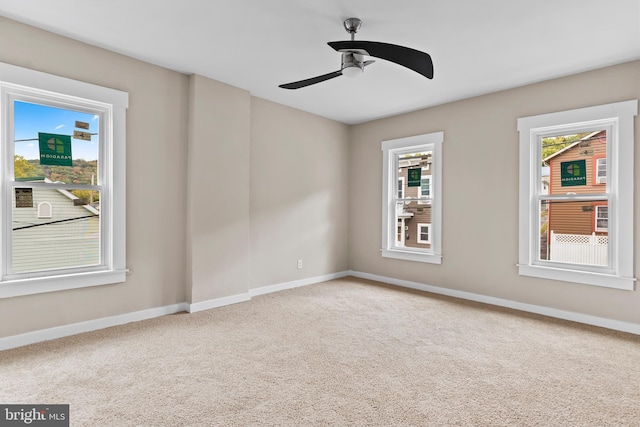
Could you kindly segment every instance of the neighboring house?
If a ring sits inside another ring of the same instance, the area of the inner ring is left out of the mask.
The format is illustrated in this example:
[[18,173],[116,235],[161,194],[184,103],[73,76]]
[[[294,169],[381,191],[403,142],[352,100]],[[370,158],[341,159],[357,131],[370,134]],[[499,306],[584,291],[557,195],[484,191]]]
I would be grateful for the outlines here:
[[[427,249],[431,249],[431,201],[432,191],[431,178],[432,174],[431,165],[431,153],[423,153],[415,156],[399,159],[398,182],[398,198],[406,201],[397,203],[397,229],[396,246],[402,246]],[[421,168],[420,186],[409,186],[408,169]]]
[[545,195],[549,195],[550,177],[550,168],[547,166],[543,166],[541,169],[541,181],[542,189],[541,194]]
[[[590,134],[542,160],[549,166],[549,194],[593,194],[606,193],[606,136],[605,131],[598,131]],[[560,234],[589,235],[607,235],[608,221],[607,202],[603,201],[580,201],[551,204],[548,208],[548,231]],[[563,167],[574,173],[575,178],[567,177],[568,173]],[[576,180],[573,184],[566,181]],[[584,170],[579,170],[583,164]]]
[[605,130],[590,133],[579,140],[543,159],[544,164],[549,166],[549,195],[603,195],[602,200],[558,200],[541,209],[541,221],[546,213],[547,221],[541,225],[540,252],[541,259],[563,262],[601,266],[608,266],[608,206],[605,194],[607,182],[606,164],[607,140]]
[[[99,209],[87,204],[69,191],[55,189],[33,188],[27,191],[27,197],[18,204],[22,207],[16,207],[16,197],[13,197],[13,207],[12,238],[13,242],[12,271],[16,273],[68,267],[80,267],[99,264],[100,260]],[[17,187],[16,191],[24,191]]]

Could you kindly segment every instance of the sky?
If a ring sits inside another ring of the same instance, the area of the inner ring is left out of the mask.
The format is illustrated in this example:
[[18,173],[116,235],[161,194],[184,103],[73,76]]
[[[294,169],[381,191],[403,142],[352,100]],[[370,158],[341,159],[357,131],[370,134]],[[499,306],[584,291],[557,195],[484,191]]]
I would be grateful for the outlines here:
[[[73,136],[74,130],[88,131],[83,129],[76,129],[75,124],[76,120],[90,124],[88,132],[97,134],[99,126],[99,116],[81,112],[19,101],[15,101],[14,108],[14,124],[15,154],[29,159],[39,159],[38,132]],[[92,135],[91,141],[72,139],[72,159],[96,160],[98,156],[98,135]]]

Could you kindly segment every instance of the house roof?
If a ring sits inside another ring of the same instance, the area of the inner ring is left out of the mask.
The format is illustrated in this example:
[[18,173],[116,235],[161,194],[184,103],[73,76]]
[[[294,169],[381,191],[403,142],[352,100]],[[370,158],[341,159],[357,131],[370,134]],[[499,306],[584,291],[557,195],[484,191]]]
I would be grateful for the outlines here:
[[[56,188],[55,190],[66,197],[72,201],[81,199],[75,195],[68,190]],[[26,182],[36,182],[55,183],[49,179],[45,177],[35,177],[32,179],[21,179],[21,181]],[[88,211],[95,215],[99,215],[100,211],[93,206],[87,204],[83,204],[82,207]]]
[[600,131],[596,131],[589,134],[558,151],[547,157],[543,159],[543,163],[547,164],[549,160],[553,159],[554,157],[558,156],[567,151],[570,150],[581,143],[592,138],[596,135],[605,131],[601,130]]

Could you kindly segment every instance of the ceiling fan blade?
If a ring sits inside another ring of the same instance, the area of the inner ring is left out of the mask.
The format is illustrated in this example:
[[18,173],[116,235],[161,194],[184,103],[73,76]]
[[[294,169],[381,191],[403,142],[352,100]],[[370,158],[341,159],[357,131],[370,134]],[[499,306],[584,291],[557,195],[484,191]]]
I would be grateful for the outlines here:
[[280,88],[291,89],[298,89],[307,86],[325,81],[342,75],[342,70],[329,73],[319,76],[299,81],[286,84],[279,85]]
[[410,48],[402,46],[379,42],[354,40],[355,41],[343,41],[329,42],[328,44],[337,51],[354,51],[352,50],[366,51],[367,55],[387,60],[396,63],[412,70],[432,80],[434,74],[433,69],[433,64],[429,54]]

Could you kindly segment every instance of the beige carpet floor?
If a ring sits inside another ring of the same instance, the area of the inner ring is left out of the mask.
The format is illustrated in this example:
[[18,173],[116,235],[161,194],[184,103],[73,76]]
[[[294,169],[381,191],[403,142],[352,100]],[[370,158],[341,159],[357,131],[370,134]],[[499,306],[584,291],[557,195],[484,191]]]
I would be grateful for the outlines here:
[[0,352],[0,403],[70,403],[71,426],[257,426],[262,425],[413,426],[640,426],[640,337],[504,309],[383,285],[359,279],[347,278],[257,297],[248,302],[193,314],[178,314]]

